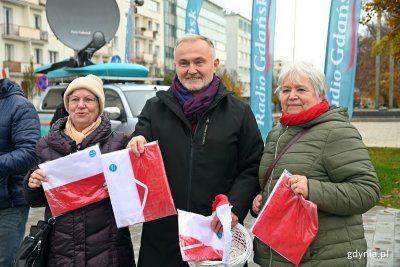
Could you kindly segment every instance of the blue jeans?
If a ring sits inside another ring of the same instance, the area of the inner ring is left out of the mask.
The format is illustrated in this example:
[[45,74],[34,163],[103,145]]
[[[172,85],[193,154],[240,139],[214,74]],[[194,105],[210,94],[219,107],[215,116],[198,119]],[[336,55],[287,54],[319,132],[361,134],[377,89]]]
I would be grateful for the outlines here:
[[16,252],[20,245],[25,234],[25,229],[28,217],[29,211],[29,206],[19,206],[0,210],[0,267],[11,267],[14,259]]

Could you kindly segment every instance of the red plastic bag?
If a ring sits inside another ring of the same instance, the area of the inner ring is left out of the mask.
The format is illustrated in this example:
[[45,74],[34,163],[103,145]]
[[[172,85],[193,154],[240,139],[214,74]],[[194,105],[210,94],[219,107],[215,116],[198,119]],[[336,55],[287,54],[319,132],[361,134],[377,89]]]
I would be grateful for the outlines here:
[[296,265],[300,263],[307,249],[315,237],[318,231],[318,223],[317,206],[313,203],[304,199],[302,195],[296,196],[290,187],[288,181],[290,174],[285,170],[282,174],[273,190],[264,207],[260,213],[251,230],[253,234],[281,255]]

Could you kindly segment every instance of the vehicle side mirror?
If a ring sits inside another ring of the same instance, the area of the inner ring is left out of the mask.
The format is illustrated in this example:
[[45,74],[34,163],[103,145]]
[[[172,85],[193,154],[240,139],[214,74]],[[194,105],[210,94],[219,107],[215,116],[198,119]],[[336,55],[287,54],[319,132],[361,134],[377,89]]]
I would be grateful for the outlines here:
[[111,120],[115,120],[119,118],[121,113],[121,112],[120,108],[116,107],[106,107],[105,109],[104,107],[104,112],[105,116],[109,118]]

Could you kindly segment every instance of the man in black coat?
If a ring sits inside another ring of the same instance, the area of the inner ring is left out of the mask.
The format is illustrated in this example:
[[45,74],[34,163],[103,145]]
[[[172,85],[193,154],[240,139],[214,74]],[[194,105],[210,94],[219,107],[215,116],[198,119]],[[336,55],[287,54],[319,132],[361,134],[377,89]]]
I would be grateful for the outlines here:
[[[148,142],[158,140],[162,153],[172,197],[176,208],[208,216],[212,214],[212,202],[217,194],[226,194],[232,206],[232,226],[242,223],[248,212],[254,197],[260,190],[258,182],[258,168],[263,148],[263,142],[255,119],[249,105],[240,100],[227,90],[220,79],[215,75],[220,61],[215,56],[215,50],[211,41],[203,36],[195,35],[186,35],[177,42],[175,49],[175,57],[176,75],[169,90],[157,92],[156,96],[148,100],[143,109],[128,147],[138,156],[145,150],[144,144]],[[140,267],[150,267],[159,266],[170,267],[189,266],[182,259],[179,247],[177,215],[144,223],[142,234],[138,265]],[[216,233],[222,230],[221,223],[216,215],[210,225]]]
[[[53,116],[53,117],[50,122],[50,127],[52,127],[52,126],[58,119],[63,118],[69,115],[69,114],[66,109],[64,103],[64,101],[62,101],[57,108]],[[61,94],[62,99],[64,96],[65,91],[64,90]]]

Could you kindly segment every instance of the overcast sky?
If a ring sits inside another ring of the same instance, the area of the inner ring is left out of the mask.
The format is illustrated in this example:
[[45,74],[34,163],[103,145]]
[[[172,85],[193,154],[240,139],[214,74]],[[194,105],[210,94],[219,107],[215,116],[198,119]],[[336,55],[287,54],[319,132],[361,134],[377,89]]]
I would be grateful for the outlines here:
[[[275,39],[275,43],[274,60],[280,60],[297,61],[302,60],[309,61],[322,70],[324,69],[325,51],[327,34],[329,18],[330,0],[276,0],[276,16]],[[231,10],[248,18],[251,18],[252,4],[252,0],[225,0],[225,9]]]

